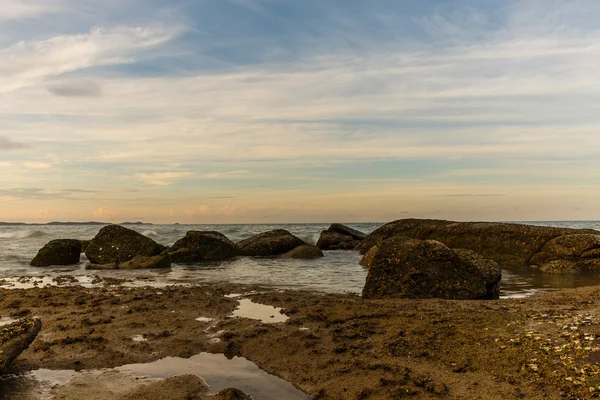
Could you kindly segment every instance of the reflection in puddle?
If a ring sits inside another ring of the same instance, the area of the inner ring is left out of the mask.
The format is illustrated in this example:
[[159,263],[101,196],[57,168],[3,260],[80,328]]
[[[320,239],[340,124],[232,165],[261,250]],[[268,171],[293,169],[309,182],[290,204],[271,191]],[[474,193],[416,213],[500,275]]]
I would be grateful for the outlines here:
[[136,335],[132,337],[132,340],[135,342],[145,342],[148,340],[141,335]]
[[265,323],[278,323],[287,321],[289,317],[281,313],[281,308],[277,308],[270,306],[255,303],[248,299],[240,299],[238,308],[230,315],[233,317],[240,317],[259,320]]
[[188,359],[169,357],[151,363],[127,365],[113,369],[77,372],[68,370],[64,371],[39,370],[34,371],[22,376],[8,376],[0,377],[0,400],[20,400],[24,399],[39,400],[51,399],[54,393],[60,388],[55,385],[64,385],[74,378],[84,378],[88,382],[91,375],[96,376],[109,373],[113,374],[120,373],[137,377],[159,378],[163,379],[172,376],[187,374],[192,374],[201,377],[210,387],[209,393],[216,393],[225,388],[235,387],[251,395],[256,399],[267,400],[307,400],[311,398],[287,382],[263,371],[247,359],[239,357],[228,359],[222,354],[201,353]]

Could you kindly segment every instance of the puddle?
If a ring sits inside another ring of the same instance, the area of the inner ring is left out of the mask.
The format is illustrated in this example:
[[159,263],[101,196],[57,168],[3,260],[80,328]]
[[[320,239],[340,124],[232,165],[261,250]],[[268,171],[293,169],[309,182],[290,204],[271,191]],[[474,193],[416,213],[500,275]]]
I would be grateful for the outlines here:
[[8,317],[1,317],[0,320],[0,327],[9,325],[13,323],[18,321],[18,319],[16,319]]
[[204,317],[201,317],[194,319],[199,322],[211,322],[215,319],[212,318]]
[[128,376],[163,379],[173,375],[192,374],[201,377],[210,387],[209,394],[214,394],[225,388],[235,387],[260,400],[310,400],[309,396],[300,391],[288,382],[267,373],[245,358],[239,357],[228,359],[222,354],[201,353],[188,359],[169,357],[151,363],[141,364],[131,364],[113,369],[77,372],[66,370],[61,371],[39,370],[20,376],[6,376],[0,377],[0,400],[50,400],[57,389],[54,385],[63,385],[73,379],[85,378],[89,382],[89,376],[123,373]]
[[248,299],[238,300],[239,304],[237,309],[232,313],[231,317],[240,317],[259,320],[265,323],[279,323],[287,321],[289,317],[281,313],[282,308],[277,308],[261,304],[255,303]]
[[145,342],[148,340],[141,335],[136,335],[132,337],[132,340],[135,342]]

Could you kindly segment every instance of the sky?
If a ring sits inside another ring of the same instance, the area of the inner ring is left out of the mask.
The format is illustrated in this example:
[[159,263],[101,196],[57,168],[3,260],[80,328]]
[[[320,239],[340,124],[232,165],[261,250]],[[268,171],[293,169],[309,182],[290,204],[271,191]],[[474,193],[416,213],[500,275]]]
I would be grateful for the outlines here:
[[0,221],[141,221],[163,223],[385,222],[401,218],[513,221],[600,219],[600,3],[593,0],[187,0],[0,0]]

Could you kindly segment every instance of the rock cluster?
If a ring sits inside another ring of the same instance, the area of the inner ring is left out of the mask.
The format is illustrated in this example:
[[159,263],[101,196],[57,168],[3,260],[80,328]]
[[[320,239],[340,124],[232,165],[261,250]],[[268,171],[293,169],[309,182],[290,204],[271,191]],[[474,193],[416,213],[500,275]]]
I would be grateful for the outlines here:
[[381,245],[386,239],[395,236],[405,236],[422,240],[436,240],[452,248],[468,249],[495,261],[504,267],[519,266],[539,266],[545,271],[590,269],[600,266],[600,245],[596,237],[600,232],[588,229],[578,229],[560,228],[504,223],[457,222],[438,220],[405,219],[388,223],[368,235],[357,249],[363,254],[367,253],[372,247]]

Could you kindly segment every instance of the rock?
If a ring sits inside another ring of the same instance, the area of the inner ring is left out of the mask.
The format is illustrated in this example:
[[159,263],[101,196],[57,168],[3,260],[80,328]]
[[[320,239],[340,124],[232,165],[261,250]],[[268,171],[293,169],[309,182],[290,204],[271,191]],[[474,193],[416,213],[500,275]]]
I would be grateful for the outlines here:
[[451,249],[461,257],[473,263],[478,268],[486,283],[486,299],[495,299],[499,298],[500,290],[500,281],[502,277],[502,271],[500,266],[494,261],[486,258],[470,250],[464,249]]
[[368,235],[358,248],[363,255],[372,247],[380,244],[388,238],[398,235],[423,240],[436,240],[445,244],[451,248],[461,248],[471,250],[487,258],[495,261],[504,267],[531,265],[530,260],[548,243],[554,239],[564,235],[582,234],[591,235],[600,235],[598,231],[587,229],[578,229],[560,228],[503,223],[459,222],[436,220],[405,219],[392,222],[381,227]]
[[120,269],[125,270],[148,269],[152,269],[171,268],[171,255],[166,251],[157,256],[149,257],[137,255],[132,260],[122,263],[95,264],[91,263],[86,266],[86,270],[93,270]]
[[82,245],[79,240],[69,239],[57,239],[49,242],[43,247],[38,252],[34,259],[31,261],[30,265],[37,267],[45,267],[55,265],[73,265],[79,263]]
[[213,400],[253,400],[253,398],[242,391],[238,389],[232,388],[228,388],[230,389],[225,389],[221,391],[216,395],[214,396]]
[[497,286],[501,276],[498,265],[474,254],[454,251],[438,241],[414,239],[402,236],[395,236],[382,242],[372,261],[362,294],[364,299],[385,298],[433,298],[456,299],[480,299],[497,297]]
[[184,238],[177,241],[171,248],[171,257],[173,262],[182,263],[188,263],[204,261],[214,261],[230,259],[235,257],[241,254],[239,247],[224,235],[218,232],[210,231],[203,232],[199,231],[189,231]]
[[326,230],[322,231],[319,239],[317,243],[317,247],[323,250],[350,250],[355,249],[366,236],[364,233],[340,224],[334,223]]
[[200,399],[199,395],[209,390],[201,378],[195,375],[186,374],[171,377],[149,384],[124,395],[120,396],[117,400],[189,400]]
[[372,265],[376,255],[379,250],[379,246],[374,246],[364,255],[359,264],[368,268],[370,268]]
[[280,256],[280,258],[289,259],[314,259],[319,258],[324,256],[322,251],[315,246],[309,245],[303,245],[298,247]]
[[11,364],[18,355],[28,348],[35,338],[41,329],[42,325],[41,320],[28,318],[0,328],[0,375],[6,373]]
[[298,247],[306,244],[304,241],[285,230],[281,229],[277,229],[254,236],[239,242],[238,245],[243,255],[250,256],[256,256],[261,257],[282,255]]
[[90,242],[90,240],[81,240],[81,250],[84,254]]
[[153,240],[133,230],[117,225],[109,225],[101,229],[98,233],[89,243],[86,249],[85,253],[91,264],[104,264],[117,263],[117,264],[131,260],[137,255],[148,257],[156,256],[162,253],[166,248]]

